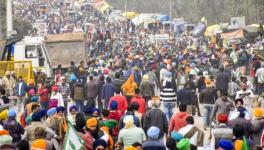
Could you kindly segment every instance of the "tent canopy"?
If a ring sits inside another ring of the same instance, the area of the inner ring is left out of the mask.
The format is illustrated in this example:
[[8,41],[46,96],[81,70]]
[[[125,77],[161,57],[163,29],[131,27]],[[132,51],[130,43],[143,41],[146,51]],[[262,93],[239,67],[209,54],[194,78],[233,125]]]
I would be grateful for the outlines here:
[[204,35],[207,36],[211,36],[216,34],[217,33],[221,33],[222,29],[221,30],[221,25],[217,24],[213,24],[215,25],[211,25],[207,27]]
[[230,40],[233,39],[243,39],[244,37],[244,30],[242,29],[240,29],[235,31],[224,33],[221,34],[221,38]]
[[154,17],[154,16],[158,14],[139,14],[139,15],[133,18],[132,21],[135,25],[139,25],[146,22],[146,21],[151,20],[155,20]]
[[161,22],[169,21],[170,20],[170,16],[166,15],[161,15],[156,18]]
[[131,19],[139,15],[138,13],[134,12],[123,12],[122,15],[124,17],[128,17],[126,18]]

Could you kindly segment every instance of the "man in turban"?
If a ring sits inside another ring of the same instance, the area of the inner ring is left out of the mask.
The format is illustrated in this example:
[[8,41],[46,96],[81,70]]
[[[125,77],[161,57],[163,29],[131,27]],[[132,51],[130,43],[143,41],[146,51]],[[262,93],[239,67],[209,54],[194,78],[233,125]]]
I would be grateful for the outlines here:
[[85,136],[84,134],[82,138],[84,141],[84,145],[87,150],[92,150],[93,148],[93,144],[95,140],[94,135],[96,134],[97,130],[98,122],[96,118],[89,118],[91,119],[87,119],[86,124],[86,129]]

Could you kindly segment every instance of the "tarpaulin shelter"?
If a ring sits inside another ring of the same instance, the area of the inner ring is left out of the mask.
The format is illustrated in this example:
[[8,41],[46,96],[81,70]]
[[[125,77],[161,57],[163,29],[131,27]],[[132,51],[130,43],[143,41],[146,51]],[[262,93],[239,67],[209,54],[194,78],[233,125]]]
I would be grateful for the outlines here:
[[161,15],[156,18],[161,22],[169,21],[170,20],[170,16],[165,15]]
[[245,38],[245,34],[243,29],[240,29],[235,31],[224,33],[221,34],[221,38],[224,39],[230,40],[233,39],[241,39]]
[[144,23],[149,20],[156,19],[154,18],[156,15],[160,15],[158,14],[139,14],[139,15],[133,18],[132,21],[136,26],[137,26]]
[[[249,25],[242,28],[244,29],[248,32],[253,33],[257,33],[258,31],[258,29],[259,25],[257,24],[253,24]],[[264,24],[263,27],[264,29]]]
[[198,23],[195,27],[191,32],[192,34],[197,35],[202,34],[205,29],[206,26],[202,23]]
[[138,13],[134,12],[123,12],[122,15],[123,17],[127,17],[127,19],[131,19],[139,15]]
[[217,24],[213,24],[215,25],[211,25],[206,28],[204,35],[207,36],[212,36],[216,34],[217,33],[221,33],[222,31],[221,25]]

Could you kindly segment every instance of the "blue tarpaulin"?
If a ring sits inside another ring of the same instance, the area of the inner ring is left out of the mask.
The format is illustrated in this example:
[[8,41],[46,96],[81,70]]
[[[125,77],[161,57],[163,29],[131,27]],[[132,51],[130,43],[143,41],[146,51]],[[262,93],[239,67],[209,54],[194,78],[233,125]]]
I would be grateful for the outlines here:
[[160,15],[159,17],[158,15],[158,20],[161,22],[169,21],[170,20],[170,16],[164,15]]
[[205,29],[206,26],[204,25],[205,24],[199,23],[195,26],[194,30],[191,31],[192,34],[197,35],[202,34]]

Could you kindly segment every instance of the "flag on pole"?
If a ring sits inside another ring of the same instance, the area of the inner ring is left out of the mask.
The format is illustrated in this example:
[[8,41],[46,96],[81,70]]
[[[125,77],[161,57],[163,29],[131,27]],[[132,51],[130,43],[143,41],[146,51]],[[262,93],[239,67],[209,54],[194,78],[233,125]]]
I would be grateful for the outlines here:
[[64,150],[84,150],[83,143],[84,143],[82,139],[80,138],[78,134],[75,130],[73,126],[69,123],[68,122],[68,126],[66,134],[64,141]]

